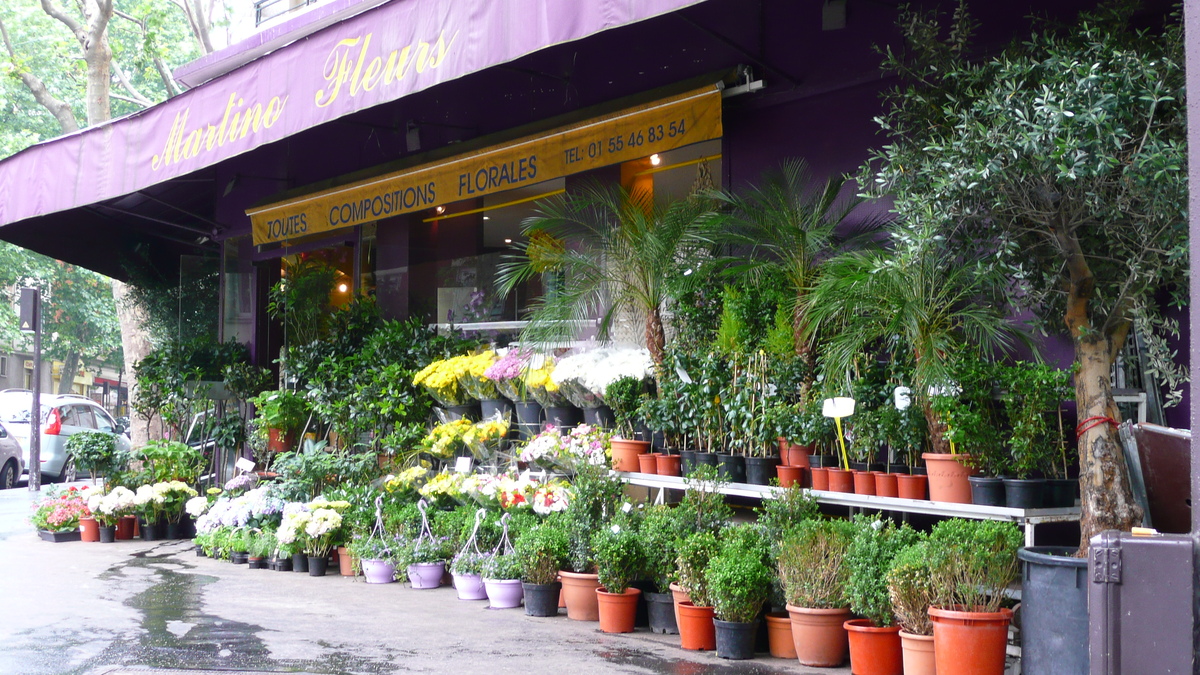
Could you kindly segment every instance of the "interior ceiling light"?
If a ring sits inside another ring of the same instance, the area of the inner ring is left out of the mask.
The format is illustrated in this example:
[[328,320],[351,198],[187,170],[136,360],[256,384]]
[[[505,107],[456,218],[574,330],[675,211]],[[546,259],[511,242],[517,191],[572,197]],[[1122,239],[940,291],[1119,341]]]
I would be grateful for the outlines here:
[[343,283],[338,286],[338,291],[343,293],[347,292],[348,288],[347,284]]
[[490,217],[485,215],[481,218],[484,220],[489,220],[490,218]]
[[662,160],[659,154],[656,153],[651,155],[649,159],[652,166],[659,166]]
[[443,214],[445,211],[445,207],[443,206],[437,206],[435,209],[435,213],[439,215]]
[[507,238],[503,241],[507,244],[511,244],[513,240],[511,238]]

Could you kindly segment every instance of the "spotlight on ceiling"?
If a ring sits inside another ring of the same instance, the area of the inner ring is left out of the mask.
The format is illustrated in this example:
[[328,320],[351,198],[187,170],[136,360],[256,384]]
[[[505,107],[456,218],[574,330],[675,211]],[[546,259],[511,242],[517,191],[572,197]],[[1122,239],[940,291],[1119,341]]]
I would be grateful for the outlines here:
[[652,166],[659,166],[662,162],[661,158],[659,154],[656,153],[651,155],[649,159]]

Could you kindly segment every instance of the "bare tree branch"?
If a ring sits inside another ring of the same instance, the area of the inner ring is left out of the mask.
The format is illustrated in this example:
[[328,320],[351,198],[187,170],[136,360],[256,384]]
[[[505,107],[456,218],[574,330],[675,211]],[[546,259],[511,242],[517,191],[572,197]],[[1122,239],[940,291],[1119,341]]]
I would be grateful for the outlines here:
[[112,62],[112,68],[122,86],[129,94],[132,100],[143,107],[148,107],[153,106],[154,102],[140,93],[132,83],[125,72],[120,66],[115,59]]
[[17,63],[17,55],[2,20],[0,20],[0,34],[11,61],[16,69],[20,78],[39,104],[52,114],[58,122],[63,133],[67,134],[78,130],[79,125],[69,104],[54,96],[37,76]]
[[87,36],[87,33],[84,26],[73,17],[67,14],[54,4],[53,0],[40,0],[41,7],[46,14],[64,24],[76,37],[83,44]]

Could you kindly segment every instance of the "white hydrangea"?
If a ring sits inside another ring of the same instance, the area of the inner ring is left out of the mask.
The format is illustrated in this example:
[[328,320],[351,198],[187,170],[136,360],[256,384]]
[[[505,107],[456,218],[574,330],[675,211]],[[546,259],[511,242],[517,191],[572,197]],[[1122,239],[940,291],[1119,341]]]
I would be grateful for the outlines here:
[[204,515],[208,508],[208,498],[203,496],[196,496],[188,500],[185,504],[185,510],[188,515],[194,518],[199,518]]

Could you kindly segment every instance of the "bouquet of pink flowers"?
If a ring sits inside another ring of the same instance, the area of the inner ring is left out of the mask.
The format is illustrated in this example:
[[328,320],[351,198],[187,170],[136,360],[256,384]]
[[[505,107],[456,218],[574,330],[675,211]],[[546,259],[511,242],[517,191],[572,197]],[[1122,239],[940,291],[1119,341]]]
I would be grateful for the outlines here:
[[516,349],[509,349],[506,353],[488,368],[484,373],[484,377],[493,382],[502,395],[513,401],[527,401],[529,396],[524,376],[533,353]]
[[80,518],[92,516],[86,504],[90,491],[85,487],[81,489],[73,486],[63,490],[54,486],[47,491],[47,496],[33,505],[35,510],[29,521],[38,529],[53,532],[66,532],[78,529]]

